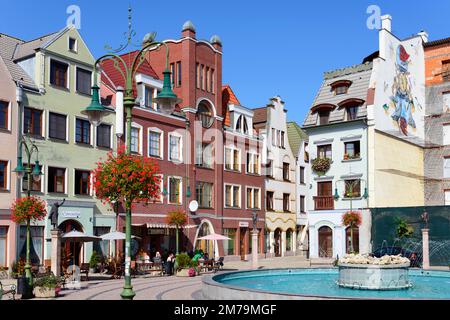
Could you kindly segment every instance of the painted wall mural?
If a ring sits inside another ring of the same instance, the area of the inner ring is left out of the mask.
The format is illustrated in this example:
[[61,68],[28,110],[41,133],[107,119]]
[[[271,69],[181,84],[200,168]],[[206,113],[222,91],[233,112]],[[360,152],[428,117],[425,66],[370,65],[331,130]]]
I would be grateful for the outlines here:
[[407,137],[409,127],[416,129],[416,124],[413,115],[417,107],[414,100],[411,90],[412,87],[410,74],[408,69],[410,61],[410,57],[403,45],[400,44],[397,48],[396,53],[396,72],[392,86],[392,95],[390,99],[389,105],[384,105],[385,110],[394,109],[394,111],[391,115],[391,118],[397,123],[400,130]]

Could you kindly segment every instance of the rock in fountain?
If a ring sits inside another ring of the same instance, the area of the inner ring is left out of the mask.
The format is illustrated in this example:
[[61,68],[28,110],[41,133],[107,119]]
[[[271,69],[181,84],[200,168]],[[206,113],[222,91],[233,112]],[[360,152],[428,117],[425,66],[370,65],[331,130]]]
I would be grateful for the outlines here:
[[376,290],[391,290],[406,289],[411,287],[408,276],[408,272],[410,264],[409,259],[400,256],[384,256],[380,258],[373,257],[366,255],[357,255],[351,254],[339,259],[338,265],[339,269],[339,276],[338,285],[344,287],[355,289]]

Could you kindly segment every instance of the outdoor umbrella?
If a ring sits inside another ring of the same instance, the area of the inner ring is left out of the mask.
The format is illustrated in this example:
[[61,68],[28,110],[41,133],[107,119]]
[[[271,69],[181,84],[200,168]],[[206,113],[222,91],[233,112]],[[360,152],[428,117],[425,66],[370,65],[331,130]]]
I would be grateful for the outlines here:
[[[112,231],[101,236],[101,239],[104,240],[110,240],[108,241],[117,240],[125,240],[126,238],[126,234],[122,232],[116,231]],[[140,237],[136,236],[133,235],[132,238],[141,239]],[[117,245],[116,247],[116,253],[117,251]]]
[[230,238],[222,235],[213,233],[214,234],[212,234],[198,238],[198,240],[210,240],[214,241],[213,244],[213,253],[215,259],[215,241],[224,240],[231,240]]
[[[73,258],[75,258],[75,243],[78,242],[80,243],[89,242],[100,240],[102,240],[100,237],[92,236],[86,234],[82,232],[76,231],[74,230],[63,235],[62,238],[69,241],[73,242],[74,244]],[[83,263],[84,261],[84,256],[83,258]]]

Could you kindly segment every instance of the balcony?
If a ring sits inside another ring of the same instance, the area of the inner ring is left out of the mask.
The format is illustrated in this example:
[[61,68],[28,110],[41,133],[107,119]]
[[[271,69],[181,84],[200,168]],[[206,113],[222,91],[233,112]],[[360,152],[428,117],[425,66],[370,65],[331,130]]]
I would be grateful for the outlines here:
[[315,196],[317,197],[313,197],[315,206],[315,210],[333,210],[334,208],[334,198],[331,196]]

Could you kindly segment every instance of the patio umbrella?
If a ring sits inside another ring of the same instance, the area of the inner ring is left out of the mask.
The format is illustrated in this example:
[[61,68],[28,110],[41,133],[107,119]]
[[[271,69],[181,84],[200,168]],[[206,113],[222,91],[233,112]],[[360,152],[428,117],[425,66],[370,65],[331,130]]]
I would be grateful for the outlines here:
[[[126,238],[126,234],[122,232],[118,231],[113,231],[100,236],[102,240],[107,240],[111,241],[116,240],[125,240]],[[141,239],[140,237],[132,235],[132,238],[137,239]],[[117,253],[117,245],[116,247],[116,255]]]
[[198,240],[210,240],[214,241],[213,244],[213,249],[214,259],[215,257],[215,241],[224,240],[231,240],[231,238],[218,234],[213,233],[213,234],[208,235],[198,238]]
[[[100,237],[92,236],[86,234],[82,232],[74,230],[63,235],[62,238],[69,241],[74,243],[74,244],[73,258],[75,258],[75,243],[80,243],[96,241],[101,239]],[[83,263],[84,261],[84,256],[83,258]]]

